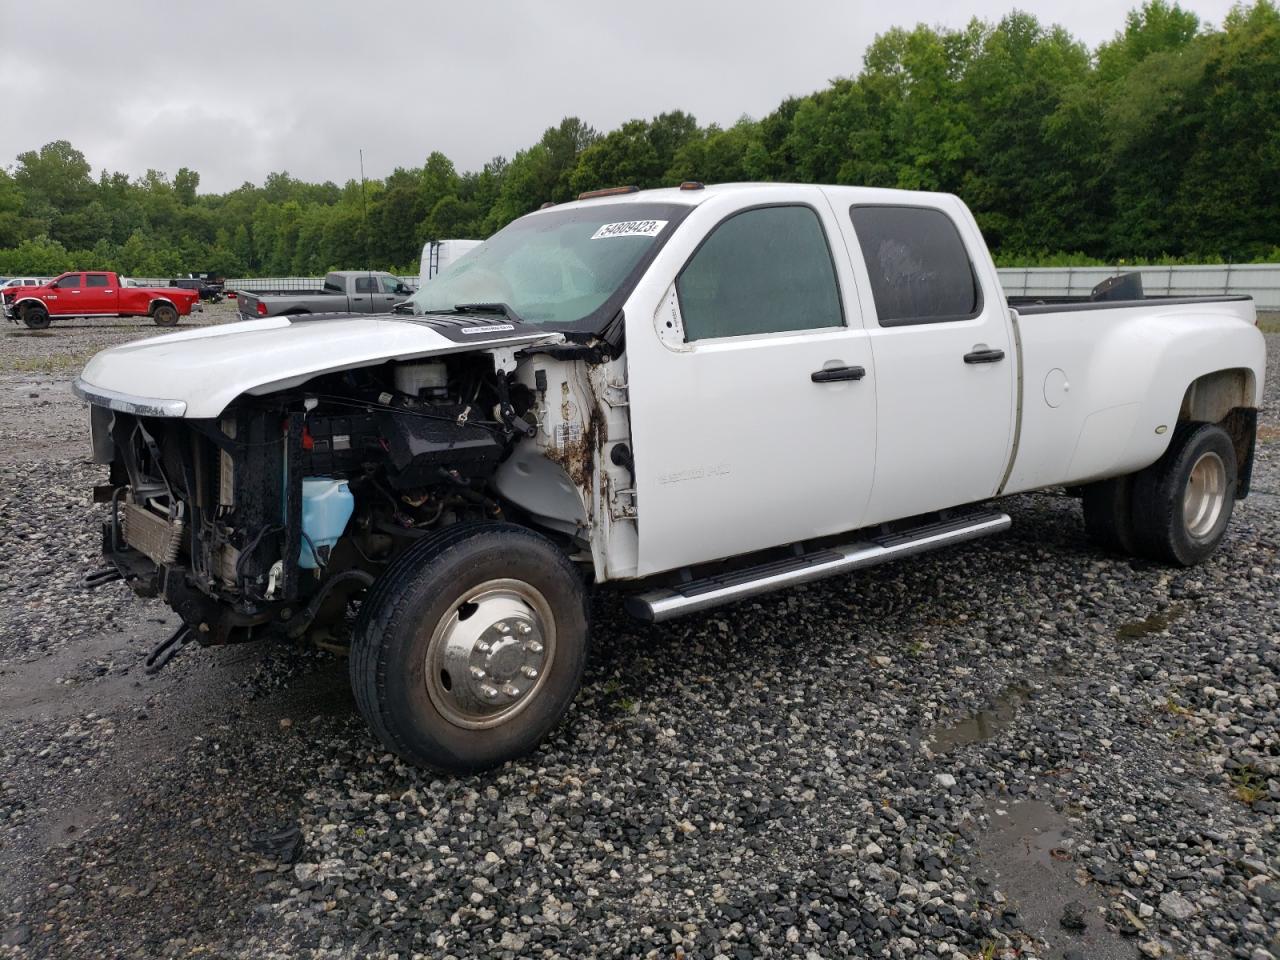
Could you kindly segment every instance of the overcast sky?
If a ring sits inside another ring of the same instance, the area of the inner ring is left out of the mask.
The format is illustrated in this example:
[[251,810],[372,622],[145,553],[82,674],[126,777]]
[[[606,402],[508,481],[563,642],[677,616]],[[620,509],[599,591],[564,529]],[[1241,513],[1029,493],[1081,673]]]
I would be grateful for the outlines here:
[[[680,108],[704,124],[766,114],[787,95],[811,93],[835,77],[857,73],[867,45],[886,28],[923,23],[960,26],[973,16],[995,21],[1016,6],[1063,26],[1092,47],[1116,34],[1136,0],[895,0],[685,0],[534,2],[401,2],[157,0],[0,0],[0,84],[5,110],[0,132],[0,165],[11,165],[16,154],[56,139],[69,139],[94,166],[138,175],[153,167],[171,174],[184,165],[201,173],[201,191],[223,191],[282,169],[302,179],[343,181],[358,174],[357,147],[364,147],[366,174],[380,178],[397,166],[420,165],[431,150],[442,150],[464,171],[527,146],[565,115],[577,115],[603,132],[628,119]],[[1231,5],[1227,0],[1180,0],[1204,20],[1219,25]]]

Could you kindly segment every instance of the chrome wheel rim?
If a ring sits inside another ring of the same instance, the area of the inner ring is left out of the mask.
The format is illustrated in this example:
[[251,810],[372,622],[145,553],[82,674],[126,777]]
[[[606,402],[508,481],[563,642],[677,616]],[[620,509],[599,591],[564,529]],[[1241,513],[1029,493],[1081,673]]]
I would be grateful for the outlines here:
[[1225,465],[1218,454],[1206,451],[1194,464],[1189,474],[1183,497],[1183,521],[1188,534],[1195,539],[1205,539],[1213,532],[1223,511],[1227,494],[1227,482]]
[[425,680],[429,697],[440,714],[451,723],[467,729],[484,729],[506,722],[526,708],[540,692],[555,655],[555,624],[549,605],[540,592],[522,580],[489,580],[464,593],[435,627],[426,653]]

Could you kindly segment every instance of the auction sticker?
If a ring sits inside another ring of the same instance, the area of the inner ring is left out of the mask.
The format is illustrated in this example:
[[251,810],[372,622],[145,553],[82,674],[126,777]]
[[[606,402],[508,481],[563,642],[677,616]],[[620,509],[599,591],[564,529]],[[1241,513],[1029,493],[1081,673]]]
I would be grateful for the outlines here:
[[636,220],[611,223],[602,225],[590,239],[594,240],[615,237],[635,236],[654,237],[667,225],[668,220]]

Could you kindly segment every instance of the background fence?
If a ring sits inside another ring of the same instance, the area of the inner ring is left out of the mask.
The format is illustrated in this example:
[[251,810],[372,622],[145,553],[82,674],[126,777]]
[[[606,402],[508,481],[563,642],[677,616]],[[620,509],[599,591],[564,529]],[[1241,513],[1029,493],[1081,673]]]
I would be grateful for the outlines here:
[[998,271],[1007,296],[1085,296],[1100,282],[1119,273],[1137,272],[1141,274],[1145,293],[1158,296],[1180,296],[1226,294],[1242,294],[1252,296],[1258,309],[1280,311],[1280,264],[1226,264],[1141,267],[1002,268]]
[[[1259,310],[1280,311],[1280,264],[1226,264],[1143,267],[1126,267],[1002,268],[998,270],[1006,294],[1018,296],[1085,296],[1100,282],[1119,273],[1141,272],[1145,292],[1150,295],[1188,296],[1192,295],[1239,294],[1252,296]],[[226,281],[226,289],[250,292],[269,292],[296,289],[320,290],[324,277],[275,277],[271,278],[237,278]],[[135,284],[168,286],[168,278],[131,278]],[[415,289],[419,285],[419,277],[407,275],[399,278]]]
[[[227,280],[224,285],[228,291],[242,290],[246,292],[276,292],[292,290],[320,290],[323,284],[323,276],[308,277],[236,278]],[[136,286],[168,286],[171,278],[156,278],[128,277],[129,281]],[[419,285],[419,277],[415,275],[407,275],[398,278],[416,289]]]

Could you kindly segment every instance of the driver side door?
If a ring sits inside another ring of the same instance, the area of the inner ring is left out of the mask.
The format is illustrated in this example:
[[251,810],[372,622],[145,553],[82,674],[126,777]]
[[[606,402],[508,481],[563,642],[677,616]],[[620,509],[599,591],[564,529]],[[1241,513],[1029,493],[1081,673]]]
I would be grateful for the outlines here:
[[82,281],[82,274],[74,273],[60,278],[52,287],[50,291],[41,296],[51,316],[77,316],[83,314],[84,308],[81,303],[83,294]]
[[374,312],[390,312],[395,304],[407,298],[409,294],[406,290],[402,281],[393,276],[378,276],[379,291],[374,295]]
[[[644,575],[813,539],[858,528],[872,487],[876,431],[875,378],[869,341],[855,297],[847,253],[829,205],[814,188],[795,187],[794,202],[776,202],[781,191],[770,192],[770,202],[733,211],[712,225],[678,271],[647,332],[627,338],[638,518],[638,574]],[[711,212],[698,211],[687,226]]]

